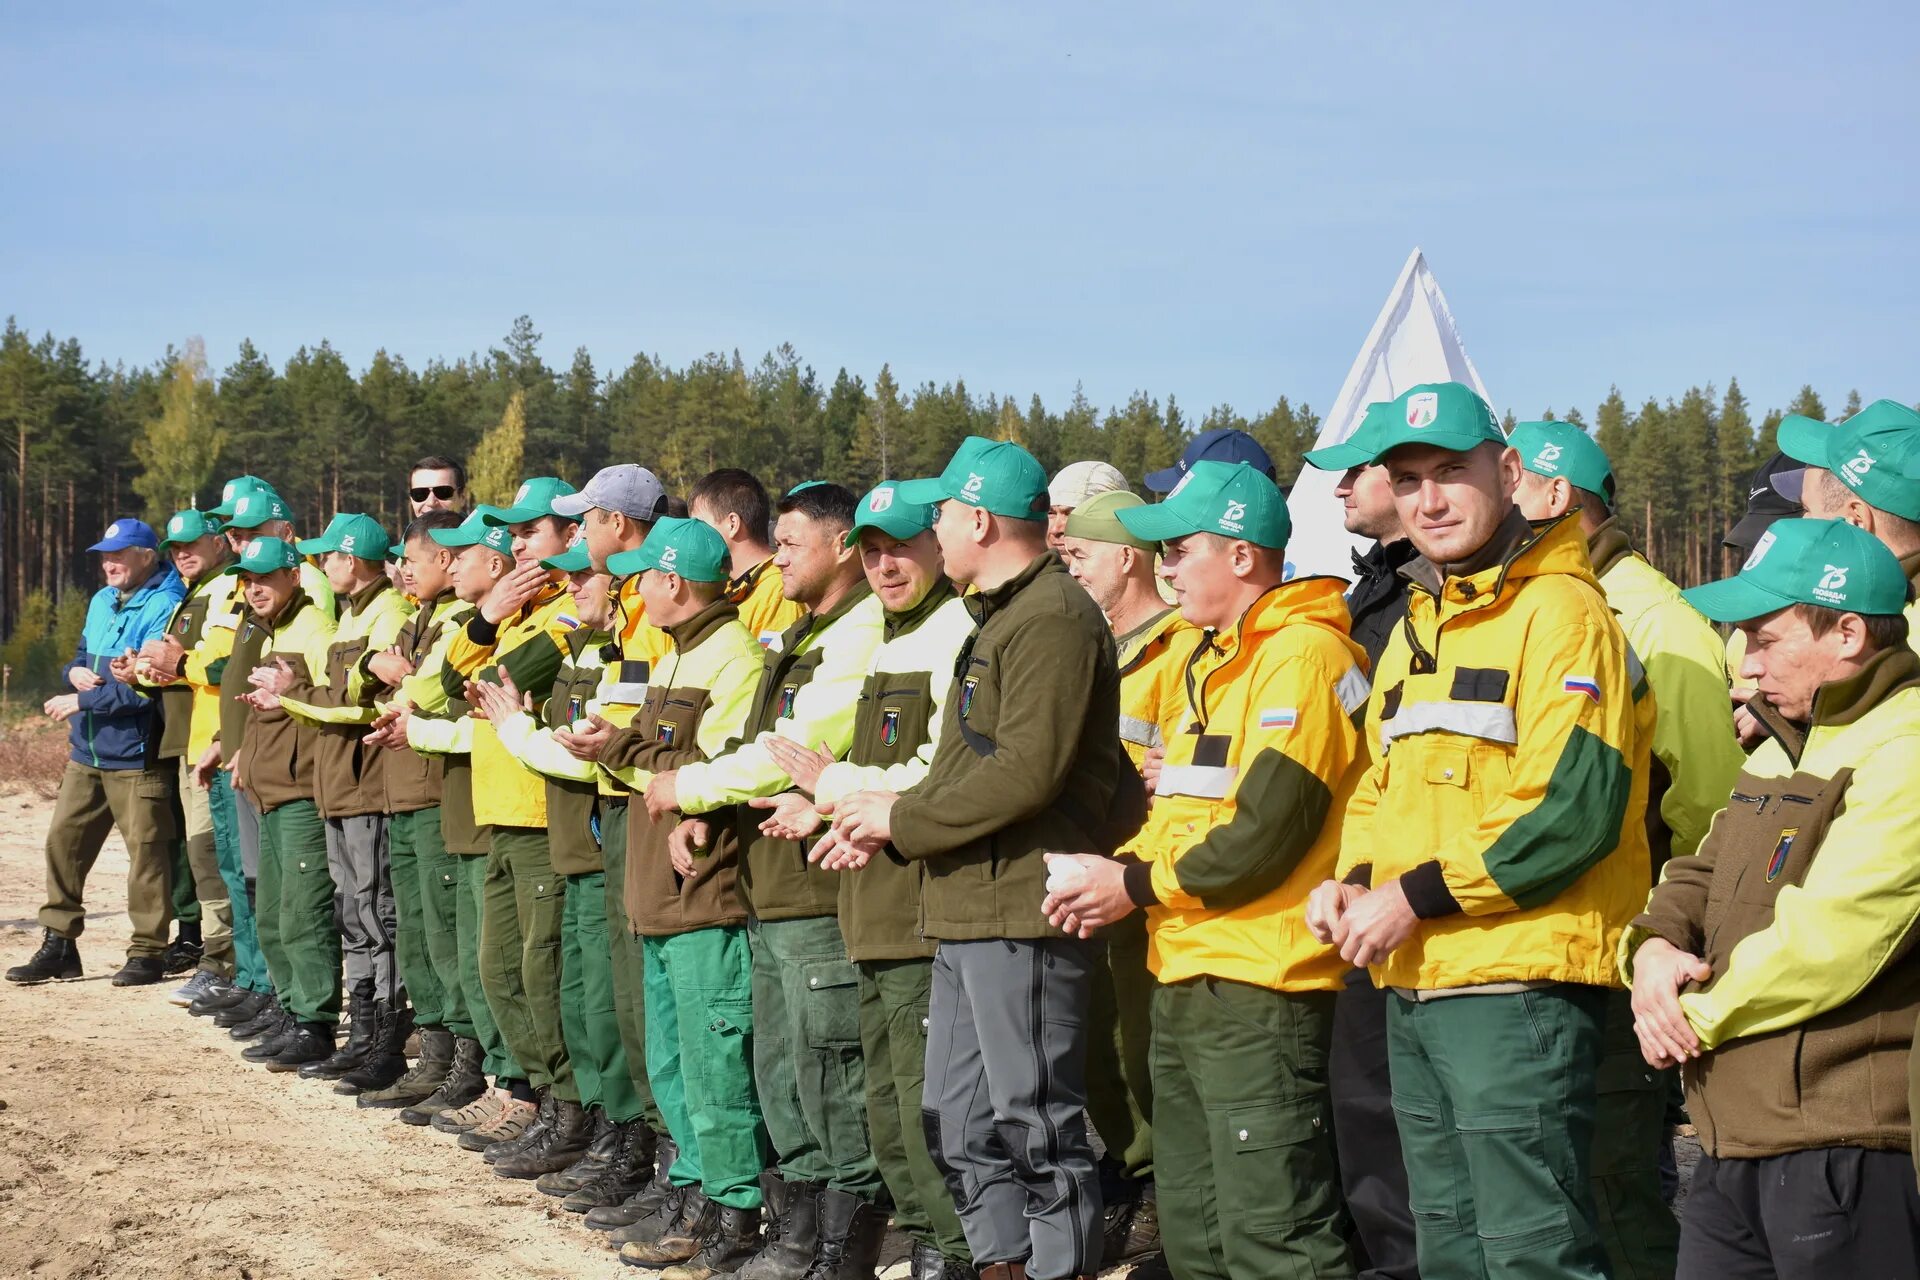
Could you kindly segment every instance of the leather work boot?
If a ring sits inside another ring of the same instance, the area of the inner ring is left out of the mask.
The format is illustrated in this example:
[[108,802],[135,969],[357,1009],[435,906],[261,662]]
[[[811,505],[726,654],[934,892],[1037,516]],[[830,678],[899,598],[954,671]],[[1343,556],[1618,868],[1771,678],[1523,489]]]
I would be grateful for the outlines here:
[[536,1120],[540,1111],[537,1104],[508,1097],[503,1102],[500,1112],[485,1123],[461,1133],[458,1141],[463,1150],[484,1152],[491,1145],[517,1140]]
[[654,1214],[674,1190],[669,1174],[678,1156],[678,1147],[669,1137],[658,1137],[648,1180],[626,1199],[613,1205],[589,1208],[585,1216],[585,1225],[590,1229],[601,1231],[616,1231],[626,1229]]
[[762,1211],[759,1207],[744,1209],[720,1206],[717,1216],[702,1238],[699,1249],[687,1262],[667,1268],[661,1280],[708,1280],[712,1277],[733,1273],[755,1254],[760,1245]]
[[1143,1197],[1108,1205],[1104,1213],[1103,1267],[1110,1267],[1138,1260],[1159,1252],[1161,1248],[1157,1214],[1157,1201]]
[[196,998],[188,1007],[189,1015],[196,1017],[209,1017],[221,1010],[230,1007],[248,993],[228,979],[221,978],[218,988]]
[[801,1280],[813,1260],[818,1241],[818,1195],[822,1187],[818,1184],[788,1181],[775,1170],[764,1170],[760,1176],[766,1212],[765,1245],[738,1271],[742,1280]]
[[609,1231],[605,1239],[608,1248],[618,1251],[630,1244],[650,1245],[674,1227],[690,1199],[700,1194],[697,1184],[684,1187],[670,1186],[664,1196],[653,1204],[652,1208],[632,1224]]
[[438,1114],[464,1107],[486,1092],[486,1080],[480,1069],[483,1061],[483,1050],[476,1039],[454,1036],[451,1062],[445,1079],[439,1087],[424,1100],[401,1111],[399,1119],[408,1125],[423,1126],[430,1124]]
[[434,1129],[441,1132],[459,1135],[488,1123],[498,1117],[510,1095],[506,1088],[494,1087],[485,1089],[473,1099],[457,1108],[447,1108],[433,1115],[430,1122]]
[[255,1038],[254,1042],[241,1051],[243,1058],[249,1061],[263,1062],[275,1057],[297,1030],[298,1025],[292,1014],[283,1007],[276,1004],[273,1010],[274,1021],[271,1029]]
[[482,1153],[483,1160],[490,1165],[509,1155],[514,1155],[538,1142],[552,1123],[559,1101],[549,1088],[536,1090],[537,1099],[535,1117],[520,1133],[508,1139],[489,1144]]
[[402,1108],[421,1102],[435,1093],[445,1081],[452,1062],[453,1040],[451,1033],[440,1027],[423,1027],[421,1031],[422,1055],[408,1070],[388,1085],[361,1090],[355,1104],[363,1108]]
[[301,1068],[299,1074],[304,1079],[338,1079],[359,1066],[372,1046],[378,1027],[378,1010],[370,980],[356,985],[350,994],[346,1040],[325,1058]]
[[916,1241],[911,1249],[909,1280],[979,1280],[978,1274],[969,1263],[949,1258],[931,1243]]
[[858,1196],[828,1187],[819,1194],[819,1244],[812,1266],[806,1273],[806,1280],[873,1280],[885,1235],[888,1216],[879,1206]]
[[225,1007],[214,1012],[211,1019],[216,1027],[231,1030],[253,1020],[275,1002],[271,993],[245,991]]
[[[616,1148],[603,1170],[596,1178],[566,1195],[561,1207],[569,1213],[585,1214],[593,1210],[617,1206],[644,1191],[652,1176],[655,1135],[640,1118],[615,1126]],[[535,1185],[546,1192],[545,1178]]]
[[610,1121],[602,1107],[587,1108],[591,1126],[590,1140],[584,1152],[564,1169],[540,1175],[535,1189],[549,1196],[564,1196],[598,1179],[608,1167],[618,1150],[623,1128]]
[[196,968],[204,956],[200,926],[198,922],[178,924],[177,935],[160,957],[166,976],[184,974]]
[[517,1179],[530,1179],[567,1169],[585,1155],[593,1132],[593,1120],[577,1101],[559,1099],[553,1101],[549,1122],[539,1137],[519,1150],[492,1162],[496,1176]]
[[635,1241],[621,1246],[619,1256],[622,1264],[659,1269],[671,1264],[688,1261],[698,1252],[719,1219],[721,1206],[711,1200],[697,1187],[688,1187],[674,1221],[652,1242]]
[[7,982],[23,985],[37,985],[52,981],[78,979],[83,975],[76,942],[61,936],[50,929],[44,929],[40,947],[25,963],[9,968],[4,975]]
[[129,955],[121,969],[112,976],[111,983],[114,987],[126,987],[152,985],[162,982],[166,975],[162,958],[158,956],[135,956]]
[[297,1071],[304,1065],[323,1060],[334,1051],[334,1027],[323,1023],[298,1023],[277,1054],[266,1062],[268,1072],[289,1073]]
[[384,1002],[377,1002],[376,1023],[373,1040],[360,1064],[336,1081],[334,1093],[345,1096],[354,1096],[369,1090],[385,1089],[406,1072],[408,1066],[400,1048],[408,1040],[412,1025],[410,1008],[397,1000]]

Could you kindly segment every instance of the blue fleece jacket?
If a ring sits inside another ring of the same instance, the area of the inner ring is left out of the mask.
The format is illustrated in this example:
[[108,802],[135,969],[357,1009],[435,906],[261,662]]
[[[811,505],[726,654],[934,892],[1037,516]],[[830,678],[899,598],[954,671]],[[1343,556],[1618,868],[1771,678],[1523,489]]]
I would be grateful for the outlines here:
[[116,588],[103,587],[90,601],[78,650],[63,671],[63,677],[83,666],[103,677],[100,685],[78,694],[80,713],[69,720],[71,759],[102,770],[129,770],[147,767],[156,724],[152,702],[146,693],[113,679],[108,667],[112,659],[162,634],[186,590],[180,576],[170,564],[162,564],[123,602]]

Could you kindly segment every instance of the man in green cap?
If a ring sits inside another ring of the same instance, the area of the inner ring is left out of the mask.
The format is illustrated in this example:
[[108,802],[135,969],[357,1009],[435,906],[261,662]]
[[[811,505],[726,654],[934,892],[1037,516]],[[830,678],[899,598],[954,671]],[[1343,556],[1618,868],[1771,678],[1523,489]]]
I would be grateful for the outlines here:
[[1619,983],[1611,952],[1651,878],[1644,826],[1652,705],[1586,557],[1584,538],[1572,521],[1534,528],[1513,504],[1523,469],[1485,401],[1459,383],[1419,384],[1397,399],[1368,446],[1386,468],[1402,523],[1421,556],[1404,568],[1412,583],[1406,620],[1389,642],[1374,676],[1364,732],[1381,753],[1346,804],[1337,879],[1313,890],[1305,924],[1394,993],[1387,1006],[1388,1050],[1422,1273],[1439,1276],[1549,1275],[1597,1278],[1608,1274],[1589,1178],[1606,991]]
[[[247,544],[255,537],[274,537],[293,545],[299,540],[291,515],[292,507],[264,482],[244,477],[229,483],[235,492],[230,509],[216,508],[210,513],[223,520],[222,532],[237,556],[243,553]],[[309,560],[302,558],[298,570],[302,592],[331,616],[337,616],[337,604],[326,576]]]
[[[1515,500],[1523,514],[1536,523],[1576,516],[1596,575],[1653,690],[1658,710],[1652,729],[1652,771],[1645,819],[1654,874],[1671,858],[1695,852],[1746,760],[1734,732],[1723,641],[1703,617],[1683,600],[1679,588],[1633,550],[1624,527],[1612,517],[1615,479],[1607,456],[1580,425],[1549,421],[1518,424],[1508,436],[1525,469]],[[1679,1229],[1661,1191],[1668,1098],[1677,1088],[1677,1073],[1650,1071],[1641,1059],[1626,991],[1614,991],[1609,998],[1592,1171],[1604,1237],[1617,1274],[1653,1277],[1672,1275]]]
[[948,713],[928,776],[904,795],[889,789],[857,792],[836,800],[822,865],[859,868],[887,849],[924,866],[923,930],[936,941],[923,1115],[982,1276],[1051,1279],[1095,1273],[1103,1247],[1100,1186],[1085,1117],[1087,1022],[1099,944],[1059,935],[1043,914],[1049,850],[1108,854],[1139,828],[1145,793],[1119,742],[1120,684],[1112,635],[1098,608],[1046,545],[1047,480],[1037,461],[1019,445],[968,437],[940,476],[897,485],[898,501],[941,505],[935,530],[949,577],[976,589],[966,602],[978,626],[956,665]]
[[1904,567],[1874,534],[1842,521],[1786,518],[1770,526],[1738,575],[1684,593],[1703,614],[1747,633],[1745,668],[1758,690],[1748,705],[1769,735],[1746,763],[1704,842],[1691,855],[1676,855],[1617,949],[1646,1063],[1662,1070],[1683,1063],[1691,1116],[1704,1149],[1685,1207],[1679,1247],[1680,1275],[1830,1277],[1920,1275],[1920,1201],[1910,1157],[1911,1104],[1900,1087],[1910,1067],[1920,987],[1912,952],[1920,909],[1920,793],[1913,785],[1913,753],[1920,744],[1920,660],[1910,647],[1906,617],[1914,598]]
[[1188,638],[1184,710],[1171,731],[1148,825],[1116,859],[1054,853],[1046,909],[1057,927],[1082,937],[1146,908],[1152,939],[1156,1159],[1168,1212],[1161,1225],[1169,1262],[1180,1277],[1351,1276],[1329,1123],[1328,1070],[1334,1001],[1346,968],[1331,950],[1287,923],[1334,866],[1342,827],[1335,805],[1366,761],[1353,718],[1368,696],[1363,653],[1346,633],[1347,615],[1338,578],[1285,579],[1289,519],[1280,489],[1248,463],[1195,462],[1164,502],[1122,509],[1118,517],[1133,535],[1166,547],[1164,569],[1188,621],[1206,632]]

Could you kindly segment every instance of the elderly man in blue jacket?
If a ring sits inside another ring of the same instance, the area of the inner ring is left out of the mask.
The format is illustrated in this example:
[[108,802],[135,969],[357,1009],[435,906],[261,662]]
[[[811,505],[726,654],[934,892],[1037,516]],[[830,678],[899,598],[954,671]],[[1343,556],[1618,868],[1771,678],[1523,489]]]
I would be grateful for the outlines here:
[[105,585],[90,602],[78,651],[62,673],[71,690],[46,701],[45,714],[68,724],[71,748],[46,843],[47,901],[38,915],[44,932],[40,949],[24,964],[6,971],[8,982],[36,983],[82,976],[76,941],[84,926],[84,882],[111,830],[118,827],[129,853],[127,900],[134,931],[125,965],[112,979],[117,987],[161,982],[170,914],[170,853],[173,833],[168,774],[156,764],[157,721],[151,699],[137,687],[113,677],[112,663],[129,661],[145,641],[160,636],[185,592],[177,571],[160,558],[156,533],[141,520],[117,519],[88,551],[99,553]]

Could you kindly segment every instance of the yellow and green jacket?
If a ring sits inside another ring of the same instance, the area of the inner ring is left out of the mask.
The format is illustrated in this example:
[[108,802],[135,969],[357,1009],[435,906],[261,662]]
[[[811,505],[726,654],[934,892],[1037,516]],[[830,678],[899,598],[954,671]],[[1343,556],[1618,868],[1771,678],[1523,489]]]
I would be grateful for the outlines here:
[[1121,683],[1120,735],[1123,746],[1137,771],[1144,768],[1146,756],[1153,747],[1161,746],[1185,712],[1187,701],[1182,679],[1186,658],[1192,651],[1192,641],[1200,632],[1174,608],[1164,611],[1133,632],[1116,637]]
[[1342,829],[1339,808],[1367,763],[1355,719],[1368,697],[1364,652],[1349,638],[1343,580],[1306,577],[1270,589],[1225,633],[1191,631],[1179,653],[1186,707],[1167,741],[1159,784],[1143,830],[1122,851],[1129,897],[1149,912],[1149,967],[1163,984],[1213,976],[1279,991],[1336,990],[1349,966],[1305,928],[1304,905],[1310,891],[1334,874]]
[[180,682],[159,687],[162,706],[163,733],[159,759],[181,757],[195,763],[219,737],[221,720],[220,679],[246,612],[243,586],[237,574],[216,571],[193,585],[168,624],[168,631],[178,638],[183,648]]
[[[401,701],[423,716],[443,716],[450,704],[442,680],[446,654],[454,636],[473,608],[450,591],[433,600],[420,603],[401,629],[394,644],[413,666],[413,673],[403,678],[384,701],[388,704]],[[390,755],[383,766],[389,813],[414,812],[442,804],[446,753],[418,750]]]
[[1908,1068],[1920,998],[1920,790],[1913,785],[1913,761],[1920,750],[1920,656],[1905,648],[1880,652],[1855,676],[1820,687],[1808,726],[1787,722],[1759,696],[1750,704],[1770,736],[1754,751],[1696,855],[1675,857],[1618,947],[1619,970],[1630,981],[1635,952],[1652,935],[1707,961],[1712,976],[1681,994],[1679,1004],[1707,1053],[1681,1069],[1692,1118],[1709,1155],[1749,1159],[1832,1145],[1904,1150],[1909,1145]]
[[322,667],[297,680],[282,700],[289,709],[320,725],[316,771],[316,801],[323,817],[338,818],[386,813],[385,749],[364,746],[367,728],[377,716],[375,698],[385,687],[366,670],[370,657],[391,647],[414,612],[412,604],[383,575],[343,602]]
[[493,726],[501,746],[521,764],[545,778],[550,855],[555,872],[565,875],[590,874],[604,869],[599,834],[600,772],[594,763],[576,758],[554,739],[555,730],[581,727],[597,711],[596,694],[607,667],[611,635],[582,626],[567,637],[568,651],[549,689],[535,694],[535,712],[522,711]]
[[[291,801],[315,799],[319,724],[283,702],[270,711],[248,710],[248,725],[234,770],[263,815]],[[286,659],[297,680],[311,680],[313,673],[323,668],[334,633],[334,619],[299,589],[271,624],[249,612],[249,624],[258,627],[263,636],[256,665],[273,665],[280,659]]]
[[1652,696],[1633,676],[1628,646],[1592,572],[1577,522],[1567,519],[1531,526],[1515,510],[1472,563],[1439,569],[1420,557],[1401,569],[1411,581],[1407,618],[1389,642],[1374,677],[1366,727],[1379,760],[1363,775],[1348,806],[1340,858],[1341,877],[1378,886],[1398,877],[1421,925],[1373,972],[1379,984],[1426,991],[1546,980],[1617,986],[1614,948],[1652,878],[1644,826],[1650,736],[1635,725],[1652,712]]
[[726,598],[738,607],[740,621],[763,648],[771,647],[787,629],[800,620],[808,612],[804,606],[784,597],[782,572],[769,557],[730,581],[726,589]]

